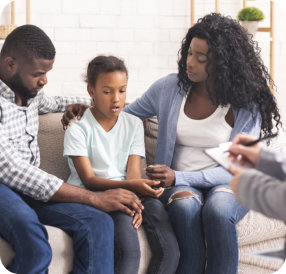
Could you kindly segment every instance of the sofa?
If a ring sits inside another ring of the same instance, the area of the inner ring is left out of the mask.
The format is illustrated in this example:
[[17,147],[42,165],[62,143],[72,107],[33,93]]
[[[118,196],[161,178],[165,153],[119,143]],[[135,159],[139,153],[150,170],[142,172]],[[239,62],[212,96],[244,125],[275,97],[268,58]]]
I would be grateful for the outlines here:
[[[239,248],[239,274],[263,274],[272,273],[278,270],[283,264],[282,260],[259,256],[257,253],[264,250],[280,248],[284,246],[286,231],[286,227],[284,223],[280,221],[268,218],[254,211],[249,211],[245,217],[237,224],[237,228]],[[66,180],[69,174],[69,171],[66,159],[62,157],[63,147],[63,138],[64,132],[60,121],[62,116],[59,112],[50,114],[40,115],[39,122],[40,123],[38,140],[41,154],[41,168],[46,171]],[[49,238],[53,253],[52,261],[48,273],[55,274],[67,273],[72,269],[73,253],[72,241],[66,233],[56,227],[47,226]],[[153,163],[154,159],[157,132],[158,126],[156,118],[152,118],[147,121],[145,129],[146,159],[142,166]],[[138,232],[141,252],[141,256],[139,274],[146,273],[147,266],[151,255],[144,230],[141,226]],[[0,237],[0,257],[4,266],[7,266],[11,261],[14,255],[13,251],[7,242]],[[286,148],[286,139],[284,136],[277,139],[272,146],[274,150],[279,150],[284,153]]]

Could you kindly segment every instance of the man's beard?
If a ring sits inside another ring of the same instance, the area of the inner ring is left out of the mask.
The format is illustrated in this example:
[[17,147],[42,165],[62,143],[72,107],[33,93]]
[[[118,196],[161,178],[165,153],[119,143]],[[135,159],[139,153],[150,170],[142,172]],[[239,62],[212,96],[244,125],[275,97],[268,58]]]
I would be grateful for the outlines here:
[[37,95],[37,91],[33,92],[33,90],[28,89],[24,84],[19,74],[17,72],[10,80],[9,85],[10,89],[19,95],[23,98],[28,100],[29,99],[33,98]]

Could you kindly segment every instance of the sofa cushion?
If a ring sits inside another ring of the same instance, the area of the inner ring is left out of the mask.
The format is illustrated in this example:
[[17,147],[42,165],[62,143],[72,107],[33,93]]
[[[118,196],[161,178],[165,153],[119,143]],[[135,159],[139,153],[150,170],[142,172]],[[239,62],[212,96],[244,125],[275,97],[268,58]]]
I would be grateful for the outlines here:
[[64,131],[61,123],[62,113],[48,113],[50,114],[40,115],[39,124],[38,142],[40,149],[40,163],[41,161],[40,168],[47,172],[52,174],[66,181],[69,175],[70,171],[67,163],[67,159],[63,157],[63,151]]
[[[49,269],[51,273],[68,273],[72,270],[73,256],[73,250],[71,238],[67,234],[61,230],[57,228],[49,226],[46,226],[47,232],[48,232],[49,240],[52,250],[53,257]],[[0,257],[3,264],[5,266],[9,265],[13,258],[14,252],[11,247],[4,239],[0,238]]]

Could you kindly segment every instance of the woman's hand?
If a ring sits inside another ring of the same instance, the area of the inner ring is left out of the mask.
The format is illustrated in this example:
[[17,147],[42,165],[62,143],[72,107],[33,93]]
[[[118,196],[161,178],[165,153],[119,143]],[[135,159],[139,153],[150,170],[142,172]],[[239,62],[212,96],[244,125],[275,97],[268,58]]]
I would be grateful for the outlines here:
[[149,165],[145,170],[148,177],[153,180],[157,180],[161,182],[161,186],[164,187],[164,188],[173,186],[175,183],[175,173],[172,169],[165,165]]
[[72,104],[70,105],[69,105],[64,113],[62,118],[61,120],[63,127],[64,130],[66,130],[68,126],[72,125],[71,124],[71,120],[80,120],[84,113],[87,108],[89,108],[89,106],[88,105],[78,104]]
[[142,215],[141,213],[135,213],[134,217],[133,218],[132,223],[133,227],[137,230],[140,226],[141,225],[143,220]]

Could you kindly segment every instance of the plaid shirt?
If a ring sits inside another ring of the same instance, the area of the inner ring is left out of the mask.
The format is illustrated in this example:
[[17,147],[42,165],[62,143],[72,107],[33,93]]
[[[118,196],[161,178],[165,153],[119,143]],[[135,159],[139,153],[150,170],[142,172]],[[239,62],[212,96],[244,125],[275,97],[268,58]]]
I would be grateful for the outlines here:
[[69,104],[78,103],[90,104],[90,98],[72,97],[58,97],[60,96],[50,97],[46,96],[41,90],[36,97],[29,100],[27,106],[17,106],[15,103],[15,94],[5,83],[0,80],[0,175],[1,173],[0,182],[15,190],[32,197],[38,200],[47,201],[57,192],[63,181],[55,176],[45,172],[39,168],[40,160],[39,149],[37,140],[38,130],[38,114],[42,114],[52,112],[63,112]]

